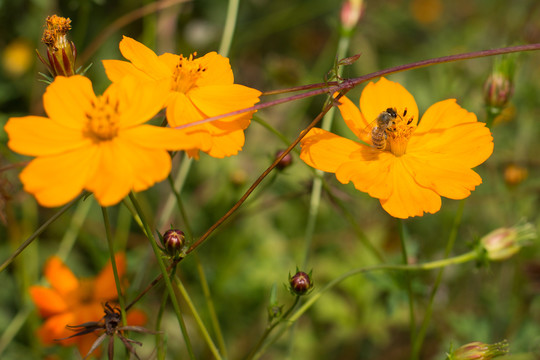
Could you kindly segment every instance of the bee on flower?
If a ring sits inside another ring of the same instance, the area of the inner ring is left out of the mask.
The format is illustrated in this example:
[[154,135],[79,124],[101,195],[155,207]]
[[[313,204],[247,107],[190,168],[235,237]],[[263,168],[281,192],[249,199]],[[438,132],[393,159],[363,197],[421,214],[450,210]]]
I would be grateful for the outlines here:
[[[489,130],[484,123],[478,122],[475,115],[462,108],[452,99],[437,102],[428,109],[419,122],[418,107],[412,95],[400,84],[382,78],[377,82],[368,84],[362,92],[359,109],[346,96],[339,99],[339,109],[346,124],[362,142],[353,141],[318,128],[311,129],[301,142],[301,159],[314,168],[336,174],[336,178],[343,184],[352,182],[357,189],[379,200],[384,210],[395,218],[406,218],[440,211],[442,197],[457,199],[466,198],[483,180],[472,169],[487,160],[493,151],[493,139]],[[364,131],[384,113],[385,125],[375,131]]]

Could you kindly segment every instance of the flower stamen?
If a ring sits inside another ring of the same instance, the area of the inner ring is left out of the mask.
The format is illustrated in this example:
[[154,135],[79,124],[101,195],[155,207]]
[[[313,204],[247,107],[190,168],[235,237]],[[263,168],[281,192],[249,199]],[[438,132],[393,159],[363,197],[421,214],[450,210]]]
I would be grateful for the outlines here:
[[415,116],[406,117],[407,113],[406,107],[400,116],[399,114],[394,121],[394,124],[386,130],[387,138],[387,143],[388,141],[390,151],[396,156],[401,156],[406,153],[407,145],[410,138],[416,129],[416,125],[412,124]]
[[96,101],[91,101],[92,109],[85,114],[87,121],[86,127],[84,131],[84,136],[88,137],[95,143],[111,140],[117,136],[119,131],[119,105],[117,101],[112,103],[107,95],[96,97]]
[[202,65],[199,61],[194,60],[194,56],[196,56],[196,53],[193,53],[187,58],[181,55],[177,64],[173,72],[172,82],[171,86],[171,90],[182,93],[186,93],[193,88],[197,86],[196,84],[199,79],[202,75],[202,73],[206,71],[206,67]]

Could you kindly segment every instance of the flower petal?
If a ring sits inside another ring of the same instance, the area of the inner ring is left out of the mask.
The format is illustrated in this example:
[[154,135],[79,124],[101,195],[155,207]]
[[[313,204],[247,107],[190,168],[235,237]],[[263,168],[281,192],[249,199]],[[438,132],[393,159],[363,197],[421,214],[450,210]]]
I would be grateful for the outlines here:
[[[185,94],[174,92],[170,97],[167,104],[167,108],[166,112],[167,120],[170,126],[174,128],[183,125],[191,123],[196,121],[203,120],[205,116],[191,101]],[[195,125],[197,126],[185,128],[188,129],[193,129],[200,125]]]
[[57,76],[53,82],[48,86],[43,97],[44,108],[50,119],[65,127],[82,131],[87,119],[85,114],[89,113],[92,108],[91,104],[96,98],[93,90],[91,81],[87,78],[79,75],[69,77]]
[[381,152],[366,146],[362,146],[361,149],[351,156],[354,160],[341,164],[336,171],[336,176],[339,181],[344,184],[352,182],[357,190],[364,192],[375,198],[386,198],[390,196],[392,192],[392,188],[391,184],[388,180],[388,178],[392,165],[395,160],[394,156],[387,152]]
[[399,83],[393,82],[381,77],[377,83],[370,82],[363,90],[360,99],[360,111],[366,119],[369,124],[376,119],[380,113],[384,111],[388,108],[396,108],[402,111],[407,109],[407,117],[412,116],[414,122],[418,122],[418,108],[413,96]]
[[38,336],[43,344],[50,345],[58,343],[62,344],[64,346],[77,343],[77,337],[59,341],[55,340],[63,338],[73,335],[73,331],[69,330],[65,325],[74,325],[75,317],[74,312],[67,312],[65,313],[59,314],[48,318],[42,326],[37,331]]
[[[104,267],[96,278],[94,284],[94,300],[98,303],[116,299],[118,298],[118,295],[113,271],[110,259],[105,267]],[[124,253],[118,253],[114,255],[118,273],[119,278],[122,279],[125,273],[126,267],[126,258]]]
[[105,206],[110,206],[115,204],[122,200],[131,190],[140,191],[144,190],[151,186],[156,182],[163,180],[169,174],[171,167],[171,162],[170,157],[165,150],[157,150],[139,147],[125,139],[118,139],[118,140],[100,144],[100,155],[99,164],[93,176],[88,179],[84,187],[93,192],[100,205]]
[[380,202],[385,211],[394,217],[403,219],[415,216],[422,216],[425,212],[430,213],[434,213],[440,210],[441,204],[441,197],[431,189],[423,187],[416,183],[408,163],[405,157],[397,158],[390,170],[388,178],[392,188],[392,193],[387,199],[380,199]]
[[53,315],[62,313],[68,310],[68,306],[64,300],[64,297],[56,291],[47,287],[41,286],[31,286],[29,289],[30,295],[39,312],[42,317],[49,317]]
[[157,80],[165,78],[170,78],[172,75],[170,71],[165,64],[161,62],[156,54],[150,49],[141,43],[133,39],[126,36],[124,36],[119,45],[122,55],[127,59],[138,69],[145,73],[153,79]]
[[341,164],[351,161],[351,154],[360,149],[361,145],[351,140],[339,136],[319,128],[313,128],[308,133],[301,141],[301,151],[300,158],[310,166],[323,171],[335,173]]
[[149,120],[155,116],[163,106],[166,100],[169,91],[166,85],[167,80],[163,80],[147,82],[137,81],[133,76],[125,76],[121,81],[111,84],[105,93],[111,98],[111,101],[118,101],[119,107],[119,117],[120,115],[119,127],[124,128],[141,124]]
[[229,61],[229,59],[220,55],[215,52],[211,52],[201,57],[194,59],[195,62],[199,62],[205,70],[203,74],[196,84],[197,86],[201,87],[219,85],[232,85],[234,81],[233,73]]
[[126,61],[116,60],[102,60],[103,65],[105,69],[106,74],[110,81],[115,82],[119,82],[124,76],[129,75],[133,76],[141,80],[147,81],[154,80],[149,75],[135,67],[132,63]]
[[27,117],[10,118],[4,128],[10,139],[8,145],[12,150],[24,155],[35,156],[39,156],[52,155],[76,149],[90,144],[90,140],[83,137],[81,131],[66,127],[57,123],[47,118],[35,116],[25,116]]
[[[228,113],[250,107],[259,101],[260,91],[240,85],[233,84],[231,85],[214,85],[195,88],[188,93],[188,97],[197,108],[207,117],[211,117]],[[220,121],[233,121],[246,115],[242,114],[221,119]]]
[[493,153],[493,139],[489,130],[484,124],[477,121],[475,114],[467,111],[459,106],[453,98],[433,104],[426,112],[409,143],[407,152],[412,154],[421,153],[425,154],[429,153],[435,159],[456,161],[461,163],[464,167],[472,168],[484,162]]
[[79,281],[72,272],[62,261],[59,257],[53,255],[47,262],[45,268],[45,276],[53,288],[62,296],[66,296],[77,290],[79,287]]
[[212,139],[212,146],[206,152],[211,156],[217,158],[223,158],[229,156],[236,155],[240,151],[241,151],[245,141],[244,132],[242,129],[234,131],[228,131],[224,133],[220,134],[213,134]]
[[83,189],[88,177],[93,173],[96,165],[96,146],[82,148],[77,150],[57,155],[37,158],[31,161],[21,173],[20,178],[24,186],[25,191],[34,195],[39,203],[44,206],[51,207],[60,206],[74,199]]
[[415,177],[415,181],[421,186],[432,189],[440,195],[452,199],[463,199],[469,196],[472,190],[478,185],[482,183],[482,180],[478,174],[466,166],[458,159],[444,158],[435,154],[416,154],[407,157],[407,161]]
[[353,133],[360,139],[365,142],[370,142],[370,139],[366,135],[365,129],[369,124],[361,113],[357,106],[350,100],[344,96],[339,99],[340,104],[338,107],[343,118],[346,124]]
[[190,133],[186,130],[180,129],[165,128],[148,125],[142,125],[130,129],[124,130],[122,136],[137,144],[142,147],[153,149],[163,149],[177,151],[182,150],[197,149],[208,150],[212,143],[211,138],[207,131],[200,130],[196,131],[190,129]]

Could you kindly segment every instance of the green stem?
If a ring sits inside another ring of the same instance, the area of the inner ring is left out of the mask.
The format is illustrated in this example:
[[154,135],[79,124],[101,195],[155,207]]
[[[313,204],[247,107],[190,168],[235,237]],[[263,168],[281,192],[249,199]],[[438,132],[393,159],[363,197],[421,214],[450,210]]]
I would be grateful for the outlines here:
[[[304,254],[302,264],[302,269],[307,269],[313,236],[315,229],[322,191],[322,180],[323,172],[320,170],[316,170],[316,176],[313,181],[312,191],[310,200],[310,204],[308,214],[308,220],[306,226],[305,235]],[[349,46],[351,33],[345,34],[343,32],[341,37],[340,37],[336,54],[336,58],[340,59],[346,56]],[[325,130],[330,131],[335,113],[335,107],[332,107],[325,115],[322,121],[321,128]],[[339,78],[343,72],[343,67],[338,67],[335,75]]]
[[251,359],[256,359],[260,358],[268,346],[272,344],[300,318],[323,294],[337,285],[347,278],[360,274],[376,271],[423,271],[446,267],[447,266],[469,262],[477,259],[478,254],[475,250],[470,252],[454,257],[421,264],[409,265],[378,265],[354,269],[346,273],[331,281],[317,292],[310,296],[304,304],[284,323],[284,327],[269,341],[264,344],[261,348]]
[[157,331],[156,340],[157,358],[161,360],[165,358],[165,354],[163,341],[163,337],[161,334],[161,324],[166,305],[168,297],[168,293],[164,291],[160,307],[157,315],[156,326],[156,333]]
[[300,296],[297,295],[294,302],[288,310],[278,319],[269,324],[266,328],[265,331],[258,341],[256,345],[248,355],[246,360],[252,360],[258,354],[259,350],[274,328],[283,321],[287,319],[290,314],[299,302]]
[[8,257],[0,267],[0,273],[5,270],[6,267],[10,265],[17,256],[38,237],[44,230],[62,215],[76,203],[80,199],[86,194],[83,193],[64,206],[41,226],[26,240],[19,246],[13,254]]
[[200,282],[207,305],[212,327],[215,333],[221,353],[222,353],[224,358],[228,358],[227,354],[227,350],[224,338],[219,321],[210,290],[204,271],[200,258],[195,251],[194,256],[199,276]]
[[[407,289],[409,310],[410,334],[411,348],[415,344],[416,334],[416,322],[414,308],[414,295],[413,295],[411,278],[409,274],[405,274],[406,280],[405,278]],[[407,265],[408,263],[408,257],[404,229],[403,221],[400,219],[398,219],[398,231],[400,236],[402,252],[402,259],[404,264]]]
[[195,356],[192,347],[187,331],[173,287],[165,266],[163,262],[159,248],[158,248],[156,240],[148,224],[149,224],[140,206],[133,193],[130,193],[129,197],[136,211],[139,215],[145,228],[145,232],[150,236],[147,237],[151,245],[162,274],[163,279],[174,309],[186,346],[188,352],[191,359],[195,360]]
[[119,301],[122,317],[122,321],[124,325],[126,325],[127,317],[126,317],[124,297],[123,297],[121,285],[121,281],[119,277],[115,256],[113,241],[111,231],[109,218],[108,211],[106,207],[101,207],[104,223],[106,235],[112,268]]
[[[411,356],[411,360],[414,360],[419,358],[420,353],[427,329],[430,322],[433,309],[434,299],[441,282],[444,268],[441,268],[437,275],[433,288],[431,292],[427,309],[422,323],[412,347]],[[453,248],[457,235],[458,230],[462,217],[464,208],[465,200],[461,200],[449,237],[446,247],[444,256],[445,260],[450,254]]]
[[158,222],[158,229],[162,229],[166,225],[165,223],[170,216],[175,206],[175,195],[177,199],[178,195],[181,191],[193,162],[193,159],[186,156],[184,156],[175,179],[173,183],[170,178],[171,187],[174,191],[174,193],[169,195],[166,201],[162,212]]
[[236,25],[238,11],[239,5],[239,0],[229,0],[227,12],[226,19],[220,46],[219,50],[219,54],[223,56],[227,57],[229,53]]
[[[196,252],[194,256],[195,259],[201,287],[203,291],[214,331],[215,332],[220,350],[224,357],[227,358],[227,351],[224,339],[219,322],[209,287],[200,258]],[[184,222],[185,232],[189,241],[191,242],[193,238],[193,234],[188,217],[179,192],[177,192],[173,185],[172,179],[169,175],[168,179],[171,189],[176,199],[178,207]]]
[[[191,311],[193,315],[194,319],[198,325],[201,332],[204,338],[212,353],[217,360],[221,360],[222,358],[216,346],[212,340],[208,331],[205,326],[185,288],[180,280],[177,275],[174,280],[176,285]],[[225,359],[226,357],[225,353],[224,355]]]

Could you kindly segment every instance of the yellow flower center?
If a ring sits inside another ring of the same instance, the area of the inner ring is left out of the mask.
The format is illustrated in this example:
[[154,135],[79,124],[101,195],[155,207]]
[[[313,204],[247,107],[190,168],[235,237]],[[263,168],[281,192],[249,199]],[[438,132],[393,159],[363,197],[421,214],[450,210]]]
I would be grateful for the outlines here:
[[196,53],[189,55],[189,58],[186,58],[180,55],[179,61],[176,66],[173,73],[171,88],[172,90],[177,92],[186,93],[193,88],[197,86],[196,84],[199,79],[206,70],[206,67],[205,67],[193,58],[196,54]]
[[405,154],[409,140],[416,128],[416,125],[413,124],[413,120],[414,120],[412,116],[407,116],[407,111],[406,109],[402,111],[396,111],[397,116],[394,121],[394,124],[386,129],[387,139],[390,151],[396,156],[401,156]]
[[92,101],[92,109],[86,113],[87,122],[84,131],[84,135],[96,143],[103,141],[111,140],[118,135],[119,129],[118,122],[119,124],[119,110],[118,112],[119,105],[117,101],[112,102],[107,95],[96,97],[96,101]]

